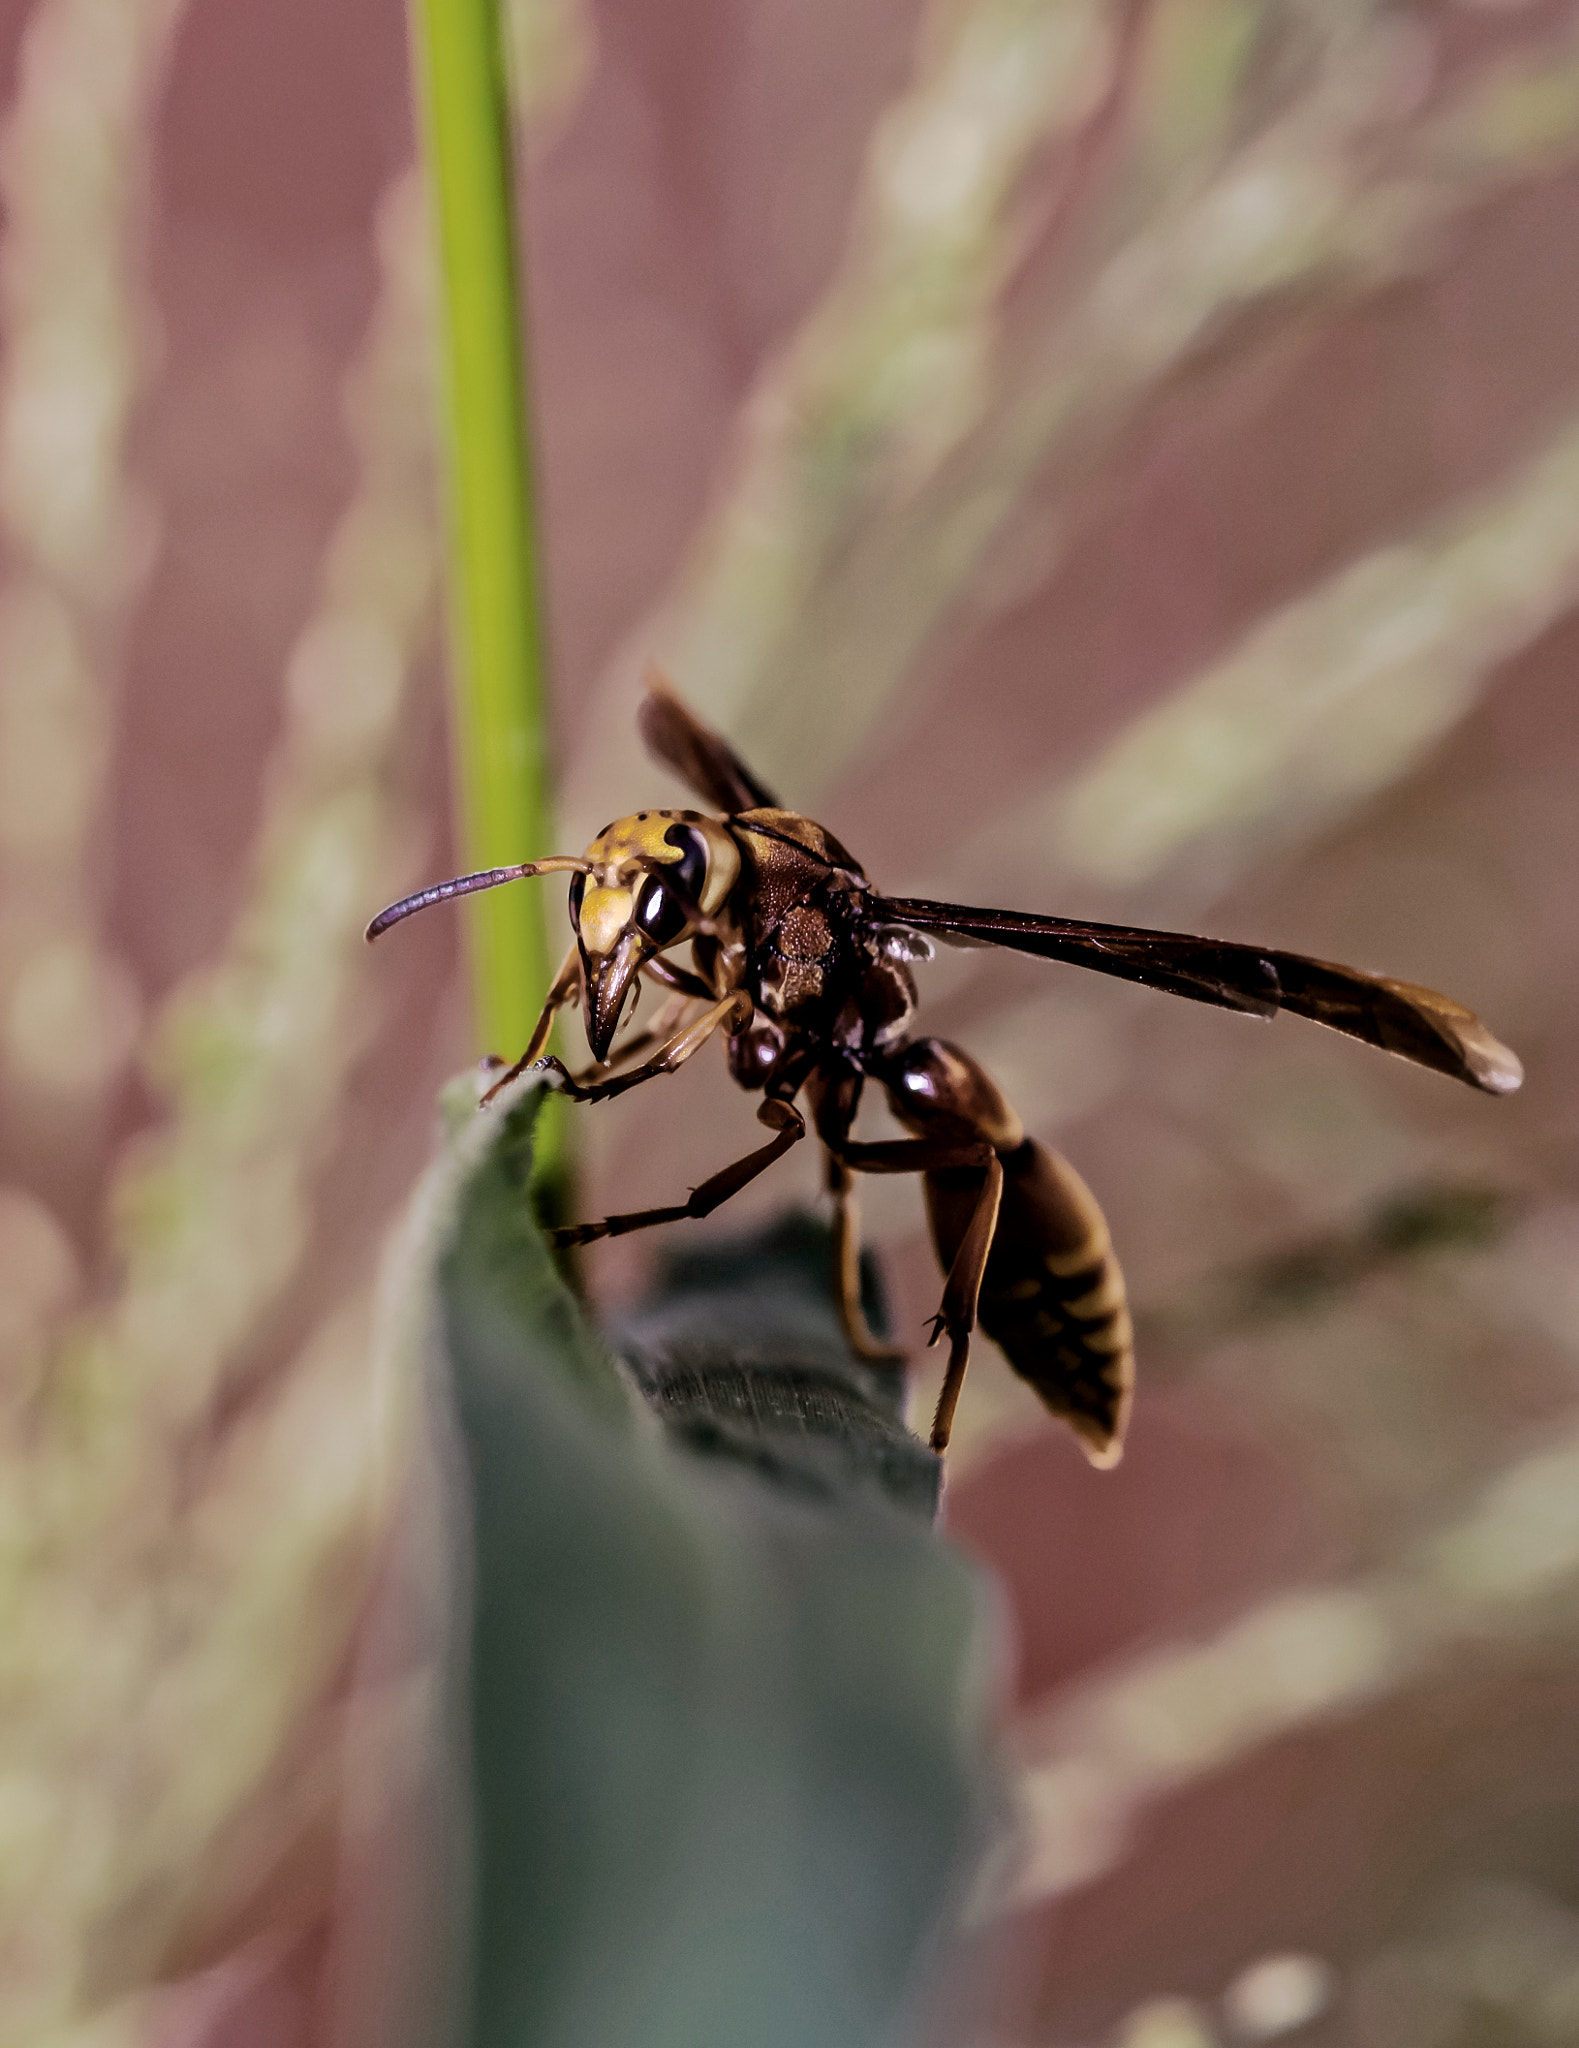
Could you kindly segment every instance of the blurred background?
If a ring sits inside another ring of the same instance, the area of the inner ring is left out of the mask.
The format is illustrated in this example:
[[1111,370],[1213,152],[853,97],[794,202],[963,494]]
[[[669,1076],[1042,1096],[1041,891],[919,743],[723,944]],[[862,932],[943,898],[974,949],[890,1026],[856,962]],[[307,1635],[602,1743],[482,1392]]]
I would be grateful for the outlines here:
[[[1001,1575],[1012,1620],[1022,1854],[981,1904],[937,2048],[1189,2048],[1286,2038],[1320,2048],[1560,2048],[1579,2041],[1579,1098],[1575,1080],[1579,846],[1579,8],[1527,0],[512,0],[563,847],[677,787],[641,760],[632,718],[647,657],[891,890],[1258,939],[1432,985],[1475,1007],[1526,1060],[1524,1093],[1499,1103],[1288,1020],[1267,1027],[1052,966],[955,952],[923,970],[924,1024],[975,1049],[1104,1202],[1139,1311],[1141,1387],[1126,1462],[1096,1475],[984,1345],[963,1397],[947,1500],[951,1531]],[[395,0],[5,0],[0,19],[0,1376],[6,1731],[0,1761],[0,2031],[21,2042],[295,2045],[379,2039],[364,1992],[376,1931],[420,1895],[422,1789],[400,1775],[431,1697],[422,1612],[420,1422],[373,1340],[378,1250],[430,1147],[437,1084],[473,1056],[455,917],[428,915],[368,955],[360,928],[382,902],[451,868],[429,355],[430,266]],[[712,1060],[574,1123],[585,1213],[667,1200],[754,1141],[748,1107]],[[917,1188],[893,1182],[864,1195],[904,1333],[936,1305]],[[787,1162],[714,1228],[816,1196],[811,1160]],[[640,1288],[650,1245],[605,1247],[588,1280],[612,1304]]]

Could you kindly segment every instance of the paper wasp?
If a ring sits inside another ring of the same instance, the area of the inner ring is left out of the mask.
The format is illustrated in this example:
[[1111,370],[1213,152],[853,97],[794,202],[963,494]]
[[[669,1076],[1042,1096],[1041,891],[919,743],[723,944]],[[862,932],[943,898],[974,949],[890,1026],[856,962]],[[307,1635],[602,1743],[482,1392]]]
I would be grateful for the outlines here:
[[[733,1079],[763,1098],[757,1114],[771,1141],[707,1178],[685,1201],[555,1231],[559,1244],[579,1244],[714,1211],[806,1136],[802,1095],[823,1148],[834,1207],[838,1300],[851,1347],[868,1360],[896,1358],[869,1331],[861,1308],[854,1174],[920,1173],[935,1250],[946,1279],[930,1342],[946,1333],[951,1351],[930,1442],[944,1451],[977,1322],[1100,1466],[1118,1461],[1131,1400],[1134,1352],[1124,1284],[1100,1207],[1072,1166],[1032,1138],[986,1071],[960,1047],[907,1030],[918,998],[911,963],[931,957],[933,937],[1063,961],[1261,1018],[1287,1010],[1498,1095],[1520,1086],[1521,1064],[1466,1008],[1427,989],[1298,955],[1189,936],[882,895],[826,828],[780,805],[721,737],[700,723],[658,676],[651,676],[639,723],[646,745],[720,815],[655,808],[610,823],[580,857],[558,856],[461,877],[407,896],[371,921],[369,940],[421,907],[519,878],[569,870],[572,940],[525,1052],[493,1082],[484,1101],[531,1065],[574,1101],[605,1100],[678,1068],[721,1030]],[[579,1077],[543,1053],[557,1011],[579,1002],[596,1068]],[[851,1133],[866,1081],[875,1081],[910,1138],[861,1143]],[[667,993],[651,1024],[613,1048],[626,1000],[643,976]]]

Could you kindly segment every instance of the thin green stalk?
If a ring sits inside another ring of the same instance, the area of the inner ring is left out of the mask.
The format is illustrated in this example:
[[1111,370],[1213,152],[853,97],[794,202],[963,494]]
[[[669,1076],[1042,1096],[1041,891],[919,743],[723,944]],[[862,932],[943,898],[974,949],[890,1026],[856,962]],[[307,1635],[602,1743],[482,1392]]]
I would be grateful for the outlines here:
[[[505,64],[497,0],[411,0],[414,57],[440,251],[445,480],[450,531],[449,572],[455,741],[459,769],[462,855],[468,869],[502,865],[550,852],[543,646]],[[467,905],[476,1020],[483,1047],[512,1058],[527,1040],[550,977],[543,886],[527,883],[474,896]]]

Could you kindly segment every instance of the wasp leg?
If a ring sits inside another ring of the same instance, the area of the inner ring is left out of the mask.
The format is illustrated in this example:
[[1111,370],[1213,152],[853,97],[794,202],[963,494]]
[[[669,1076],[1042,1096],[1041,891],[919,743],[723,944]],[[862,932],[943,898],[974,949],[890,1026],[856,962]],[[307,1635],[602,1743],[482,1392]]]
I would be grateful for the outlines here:
[[884,1343],[869,1329],[861,1302],[859,1213],[852,1173],[841,1158],[856,1115],[865,1079],[857,1069],[821,1067],[812,1071],[806,1083],[817,1132],[825,1147],[825,1186],[834,1204],[833,1255],[835,1296],[846,1340],[855,1355],[871,1363],[895,1363],[905,1356],[903,1348]]
[[559,1091],[575,1102],[592,1102],[610,1099],[657,1076],[677,1070],[700,1049],[720,1026],[727,1024],[731,1034],[743,1029],[753,1013],[750,997],[743,991],[736,991],[714,1003],[708,1011],[668,1041],[654,1057],[634,1069],[584,1084],[571,1075],[562,1062],[552,1056],[536,1063]]
[[805,1121],[791,1103],[770,1097],[757,1110],[758,1121],[777,1130],[772,1141],[721,1170],[696,1188],[685,1203],[607,1217],[596,1223],[564,1227],[548,1233],[556,1247],[576,1246],[674,1221],[705,1218],[742,1189],[806,1135]]
[[869,1329],[861,1299],[859,1213],[852,1172],[831,1150],[827,1155],[827,1185],[834,1202],[834,1247],[838,1307],[847,1342],[856,1356],[871,1363],[893,1363],[905,1358],[905,1348],[885,1343]]
[[939,1173],[963,1168],[982,1175],[982,1183],[970,1223],[951,1264],[929,1344],[946,1333],[950,1341],[950,1355],[929,1441],[938,1454],[947,1449],[954,1413],[969,1358],[971,1332],[975,1329],[980,1291],[996,1228],[1004,1181],[1002,1165],[989,1140],[941,1136],[845,1145],[839,1154],[844,1164],[862,1173]]
[[[660,1042],[676,1028],[695,1001],[711,1003],[715,1000],[714,990],[698,976],[674,967],[659,957],[646,962],[641,973],[671,993],[646,1027],[627,1036],[611,1053],[611,1064],[622,1064],[638,1052]],[[573,1077],[579,1086],[589,1086],[598,1079],[599,1070],[593,1067],[581,1071]]]
[[703,1001],[713,1001],[715,989],[698,975],[681,968],[658,955],[645,963],[642,972],[671,990]]
[[[649,1024],[639,1031],[634,1032],[612,1051],[610,1064],[621,1064],[672,1035],[696,1000],[688,994],[676,994],[669,997],[654,1014]],[[602,1073],[607,1078],[606,1070],[588,1066],[572,1076],[577,1085],[583,1087],[594,1085]]]
[[997,1225],[1004,1182],[1003,1166],[995,1151],[987,1159],[984,1183],[965,1237],[951,1266],[930,1343],[946,1331],[950,1340],[950,1355],[929,1438],[932,1450],[940,1454],[946,1449],[969,1357],[970,1337],[976,1323],[980,1292]]
[[577,946],[572,943],[551,986],[527,1047],[518,1060],[497,1077],[481,1097],[478,1107],[485,1107],[502,1088],[515,1079],[540,1057],[550,1035],[555,1017],[579,986],[579,958]]

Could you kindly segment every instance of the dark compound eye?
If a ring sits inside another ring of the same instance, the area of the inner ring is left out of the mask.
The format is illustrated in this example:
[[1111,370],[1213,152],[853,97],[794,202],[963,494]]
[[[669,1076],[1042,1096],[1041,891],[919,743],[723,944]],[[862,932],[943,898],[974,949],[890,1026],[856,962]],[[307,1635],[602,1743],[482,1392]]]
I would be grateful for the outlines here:
[[686,927],[687,916],[685,907],[675,892],[665,888],[662,882],[652,878],[646,884],[639,899],[636,921],[641,930],[660,946],[669,944],[679,937]]
[[585,889],[586,877],[583,872],[578,872],[573,875],[569,888],[568,902],[570,923],[573,932],[579,934],[580,915]]
[[681,859],[665,871],[673,890],[689,905],[699,907],[705,886],[709,862],[709,850],[705,838],[692,827],[682,824],[673,824],[666,831],[664,837],[667,844],[680,850]]

